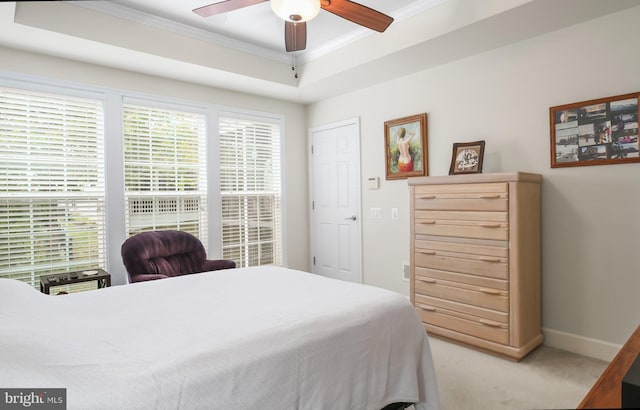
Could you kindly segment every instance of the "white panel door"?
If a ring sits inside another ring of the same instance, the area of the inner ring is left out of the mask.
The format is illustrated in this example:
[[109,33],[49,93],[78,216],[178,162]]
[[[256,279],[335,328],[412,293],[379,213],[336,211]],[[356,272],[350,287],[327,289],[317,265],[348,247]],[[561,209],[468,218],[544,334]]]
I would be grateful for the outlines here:
[[312,151],[311,160],[311,236],[313,273],[333,278],[362,283],[361,260],[360,188],[360,163],[359,122],[355,119],[310,130]]

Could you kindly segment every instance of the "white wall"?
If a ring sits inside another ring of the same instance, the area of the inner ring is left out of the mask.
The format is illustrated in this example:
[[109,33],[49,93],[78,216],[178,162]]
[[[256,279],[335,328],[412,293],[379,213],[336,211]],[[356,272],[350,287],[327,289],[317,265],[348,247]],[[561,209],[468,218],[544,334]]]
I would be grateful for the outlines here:
[[[406,180],[385,181],[384,121],[424,112],[428,114],[429,175],[448,175],[453,142],[486,140],[484,172],[528,171],[543,174],[543,325],[548,342],[567,349],[590,354],[576,345],[587,340],[601,349],[592,356],[606,358],[613,355],[617,344],[622,344],[640,322],[640,278],[636,254],[640,248],[640,164],[601,165],[558,169],[550,169],[549,107],[586,100],[640,91],[640,55],[637,51],[637,41],[640,37],[640,7],[615,14],[362,90],[312,104],[308,111],[309,128],[356,116],[361,118],[363,202],[363,267],[365,283],[408,294],[408,283],[401,278],[402,261],[409,261],[409,200]],[[366,190],[366,178],[378,175],[382,180],[380,190]],[[383,208],[383,220],[368,218],[371,207]],[[392,206],[400,208],[400,219],[396,222],[389,217]]]
[[207,104],[213,104],[266,113],[272,113],[284,116],[284,152],[283,161],[286,174],[284,184],[286,220],[285,232],[287,264],[292,268],[309,271],[309,236],[307,207],[298,205],[308,202],[306,153],[307,149],[307,131],[305,119],[305,107],[299,104],[228,91],[220,89],[88,64],[0,47],[0,71],[9,74],[36,76],[40,78],[115,89]]

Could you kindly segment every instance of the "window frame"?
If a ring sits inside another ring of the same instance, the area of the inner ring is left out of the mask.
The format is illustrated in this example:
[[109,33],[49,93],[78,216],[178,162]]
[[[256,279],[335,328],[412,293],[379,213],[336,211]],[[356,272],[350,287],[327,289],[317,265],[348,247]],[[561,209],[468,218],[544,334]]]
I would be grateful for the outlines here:
[[[102,119],[98,122],[102,129],[102,133],[96,140],[98,151],[104,161],[105,155],[106,126],[104,113],[106,104],[105,95],[91,90],[84,90],[47,84],[42,84],[31,82],[26,82],[22,80],[0,76],[0,87],[16,90],[23,93],[48,94],[52,96],[52,101],[56,98],[60,100],[68,99],[70,100],[77,99],[92,100],[102,106],[96,112],[102,111]],[[107,208],[106,183],[107,174],[104,162],[97,169],[98,173],[101,169],[103,174],[97,181],[99,190],[88,194],[82,191],[80,196],[64,193],[68,191],[55,191],[55,195],[51,195],[51,198],[55,198],[61,201],[73,201],[75,197],[80,198],[95,197],[98,203],[102,205],[102,210],[98,210],[92,215],[100,219],[98,223],[99,231],[96,236],[100,245],[96,262],[102,267],[107,263],[108,256],[107,219]],[[73,265],[68,261],[56,268],[55,264],[51,265],[48,272],[36,269],[31,275],[30,284],[35,287],[39,286],[38,277],[46,274],[68,272],[86,269],[94,265],[89,263]],[[18,196],[29,203],[43,195],[26,194]],[[69,214],[69,209],[64,207],[65,214]],[[9,194],[7,198],[13,196]]]
[[[197,155],[200,164],[208,168],[209,162],[207,154],[207,137],[209,125],[207,121],[207,110],[189,105],[177,104],[146,99],[135,98],[124,96],[122,99],[122,117],[123,129],[121,134],[123,143],[123,155],[122,164],[124,175],[124,183],[123,187],[125,200],[124,205],[125,211],[124,215],[125,219],[126,235],[130,236],[130,216],[128,211],[127,197],[126,164],[127,166],[125,147],[125,132],[124,128],[125,116],[125,106],[135,106],[151,110],[158,110],[191,114],[193,115],[202,116],[203,135],[201,135],[202,141],[198,141],[198,150]],[[208,223],[211,218],[208,205],[208,199],[211,192],[208,186],[209,179],[207,169],[199,172],[199,178],[204,178],[204,181],[199,180],[199,185],[205,189],[198,189],[196,194],[185,194],[181,195],[178,191],[172,190],[166,191],[166,194],[160,190],[151,190],[148,195],[140,193],[140,198],[148,196],[152,200],[162,201],[162,197],[176,197],[178,202],[182,199],[200,197],[204,203],[200,205],[204,210],[204,218],[201,213],[198,222],[200,235],[195,234],[204,244],[207,249],[209,244],[208,240],[210,232],[208,227]]]
[[[219,158],[220,154],[220,117],[243,121],[269,123],[279,128],[279,140],[278,145],[280,160],[279,180],[280,182],[280,212],[279,216],[280,226],[280,266],[288,266],[286,239],[286,209],[285,170],[286,158],[284,146],[285,134],[284,117],[280,115],[268,114],[260,112],[233,109],[228,107],[217,110],[215,136],[217,155],[215,158]],[[220,184],[221,178],[219,174],[220,168],[217,168],[218,176],[216,181],[218,205],[217,214],[221,216],[216,221],[222,221],[222,197]],[[222,250],[223,244],[221,243],[218,249]],[[219,226],[219,232],[222,232],[222,226]]]

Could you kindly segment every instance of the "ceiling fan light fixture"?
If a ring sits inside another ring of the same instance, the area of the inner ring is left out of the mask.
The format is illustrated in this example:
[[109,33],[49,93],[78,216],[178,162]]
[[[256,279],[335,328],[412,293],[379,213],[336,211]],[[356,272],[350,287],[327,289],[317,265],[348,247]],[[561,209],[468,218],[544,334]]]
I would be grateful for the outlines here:
[[305,22],[310,20],[317,16],[321,7],[320,6],[320,0],[270,0],[271,7],[275,14],[283,20],[293,22]]

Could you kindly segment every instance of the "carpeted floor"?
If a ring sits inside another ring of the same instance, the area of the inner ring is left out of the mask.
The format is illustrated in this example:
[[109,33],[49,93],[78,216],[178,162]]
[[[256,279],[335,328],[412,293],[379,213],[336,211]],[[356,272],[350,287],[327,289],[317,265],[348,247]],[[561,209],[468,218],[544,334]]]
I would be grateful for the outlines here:
[[607,366],[607,362],[585,357],[543,345],[532,352],[520,362],[516,362],[491,355],[439,339],[431,336],[430,341],[440,395],[442,410],[549,409],[575,409]]

